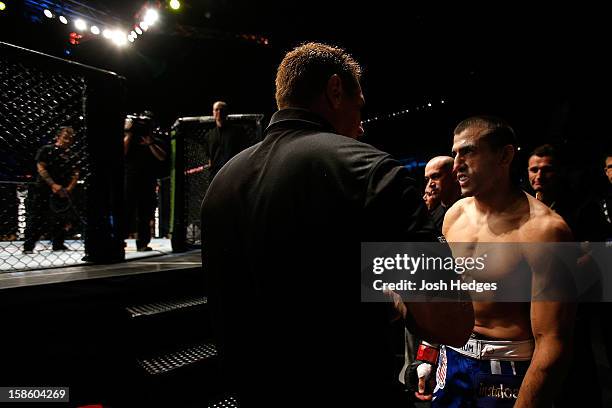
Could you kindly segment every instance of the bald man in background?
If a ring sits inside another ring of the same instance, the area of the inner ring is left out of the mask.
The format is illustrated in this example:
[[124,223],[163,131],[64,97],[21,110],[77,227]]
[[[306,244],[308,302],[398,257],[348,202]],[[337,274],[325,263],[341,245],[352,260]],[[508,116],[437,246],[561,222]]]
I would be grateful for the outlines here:
[[425,168],[425,172],[426,194],[439,197],[440,205],[430,210],[430,215],[437,229],[441,231],[446,212],[461,196],[461,190],[458,182],[453,173],[454,158],[447,156],[438,156],[431,159],[427,164]]
[[207,153],[209,158],[210,178],[212,180],[220,169],[232,158],[237,154],[249,146],[249,141],[244,129],[238,124],[229,123],[227,119],[228,113],[228,107],[226,102],[222,101],[218,101],[213,104],[213,117],[215,120],[215,127],[209,130],[204,137],[204,148]]

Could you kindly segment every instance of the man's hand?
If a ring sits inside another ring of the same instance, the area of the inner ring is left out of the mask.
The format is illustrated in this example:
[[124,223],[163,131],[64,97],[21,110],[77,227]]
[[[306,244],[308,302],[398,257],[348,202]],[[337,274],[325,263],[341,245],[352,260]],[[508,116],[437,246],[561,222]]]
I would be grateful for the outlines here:
[[148,146],[150,148],[150,152],[154,155],[156,159],[160,161],[164,161],[167,155],[161,146],[157,144],[153,137],[149,134],[141,137],[140,144]]
[[154,142],[153,138],[149,135],[143,135],[141,139],[140,144],[146,145],[148,146],[154,144]]
[[53,194],[55,194],[63,198],[67,198],[68,196],[68,190],[61,185],[57,184],[54,183],[51,187]]
[[409,382],[416,398],[422,401],[431,401],[433,396],[433,390],[435,386],[435,374],[437,366],[439,350],[439,346],[422,341],[419,345],[417,350],[416,359],[410,368],[409,375]]
[[434,368],[431,364],[427,363],[420,363],[416,368],[418,379],[418,391],[415,392],[415,397],[422,401],[431,401],[433,396],[432,391],[435,386],[435,377],[433,374]]
[[62,185],[60,185],[55,183],[51,185],[51,187],[53,194],[57,194],[61,196],[65,196],[65,192]]

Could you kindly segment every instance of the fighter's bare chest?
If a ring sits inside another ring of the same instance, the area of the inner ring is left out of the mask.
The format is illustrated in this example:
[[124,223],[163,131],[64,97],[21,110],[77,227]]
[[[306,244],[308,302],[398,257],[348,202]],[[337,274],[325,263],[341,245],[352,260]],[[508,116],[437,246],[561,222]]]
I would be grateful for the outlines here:
[[475,223],[460,219],[446,232],[446,238],[452,250],[454,257],[473,258],[485,259],[485,268],[471,271],[472,278],[485,281],[497,281],[514,278],[519,271],[523,271],[525,267],[519,230],[504,227],[500,225],[485,223]]
[[523,233],[521,229],[520,222],[503,218],[489,218],[469,216],[471,214],[464,214],[451,224],[445,235],[448,242],[467,242],[471,243],[488,242],[502,243],[505,242],[521,242],[525,239],[522,237]]

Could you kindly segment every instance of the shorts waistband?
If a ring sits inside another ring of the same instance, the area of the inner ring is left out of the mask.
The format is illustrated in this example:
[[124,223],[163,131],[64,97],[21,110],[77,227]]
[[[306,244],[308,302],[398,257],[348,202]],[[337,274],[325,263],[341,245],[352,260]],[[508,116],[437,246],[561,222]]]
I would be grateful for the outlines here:
[[521,341],[490,340],[471,337],[463,347],[458,348],[447,346],[451,349],[463,355],[471,357],[480,360],[496,360],[519,361],[531,360],[535,346],[535,341],[532,339]]

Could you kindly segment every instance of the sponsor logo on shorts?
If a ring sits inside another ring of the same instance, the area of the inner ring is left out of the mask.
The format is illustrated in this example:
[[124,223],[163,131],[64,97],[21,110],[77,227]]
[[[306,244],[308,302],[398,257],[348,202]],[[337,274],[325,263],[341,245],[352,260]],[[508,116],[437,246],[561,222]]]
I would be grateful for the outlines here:
[[445,347],[441,345],[439,354],[438,367],[436,373],[436,377],[437,387],[435,388],[442,389],[445,387],[445,382],[447,370],[447,359]]
[[498,387],[496,384],[489,384],[481,382],[479,386],[479,391],[478,393],[479,397],[490,397],[498,399],[507,400],[517,399],[519,392],[519,388],[514,388],[506,386],[500,383]]

